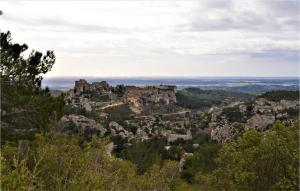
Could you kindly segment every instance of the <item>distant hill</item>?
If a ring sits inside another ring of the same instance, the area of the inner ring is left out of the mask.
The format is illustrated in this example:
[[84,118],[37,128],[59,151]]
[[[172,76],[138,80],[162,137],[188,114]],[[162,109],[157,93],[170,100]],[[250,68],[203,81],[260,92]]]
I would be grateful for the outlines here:
[[[299,86],[295,85],[286,86],[284,85],[247,85],[243,86],[234,86],[230,87],[226,86],[218,87],[209,87],[206,89],[216,89],[233,92],[237,92],[253,94],[259,94],[267,92],[276,90],[295,91],[299,90]],[[204,87],[203,89],[205,89]]]
[[260,98],[264,98],[270,101],[274,101],[287,100],[299,100],[299,91],[291,91],[281,90],[277,90],[279,91],[275,91],[267,92],[258,97]]
[[177,104],[182,107],[185,107],[191,109],[195,109],[208,108],[214,105],[219,105],[223,103],[229,103],[235,101],[246,101],[250,100],[253,96],[249,94],[243,93],[234,92],[230,92],[222,90],[203,90],[199,88],[187,88],[177,92],[176,96],[177,100]]

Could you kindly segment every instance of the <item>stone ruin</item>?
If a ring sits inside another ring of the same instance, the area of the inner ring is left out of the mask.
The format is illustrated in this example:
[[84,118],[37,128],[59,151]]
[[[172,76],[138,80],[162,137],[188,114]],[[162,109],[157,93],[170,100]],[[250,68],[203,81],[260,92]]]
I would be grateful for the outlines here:
[[[68,98],[73,105],[83,105],[87,105],[88,99],[86,95],[91,98],[100,97],[106,97],[108,101],[114,101],[118,100],[128,104],[131,110],[136,113],[141,113],[147,108],[158,109],[162,106],[171,106],[176,102],[176,98],[175,94],[176,90],[176,86],[169,86],[165,85],[155,86],[147,86],[143,87],[129,86],[119,85],[115,87],[112,87],[105,81],[89,83],[83,79],[79,79],[81,80],[75,81],[75,87],[68,92]],[[89,103],[90,105],[93,103]]]
[[105,81],[98,82],[94,82],[91,84],[86,81],[87,80],[81,79],[77,81],[75,81],[74,93],[77,95],[81,95],[83,93],[91,91],[108,90],[110,88],[109,84]]
[[175,103],[176,103],[176,98],[175,94],[176,90],[176,86],[167,86],[161,85],[159,86],[150,86],[142,87],[130,86],[126,86],[125,89],[124,97],[126,101],[130,106],[132,110],[136,113],[141,113],[145,107],[150,106],[154,106],[171,105]]

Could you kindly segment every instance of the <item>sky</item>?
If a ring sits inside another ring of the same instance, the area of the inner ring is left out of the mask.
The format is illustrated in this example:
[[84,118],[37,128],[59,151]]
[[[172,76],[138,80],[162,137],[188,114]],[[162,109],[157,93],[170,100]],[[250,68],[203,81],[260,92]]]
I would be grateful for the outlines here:
[[255,1],[235,0],[206,0],[202,1],[1,1],[0,9],[3,13],[0,17],[0,30],[4,32],[10,29],[14,42],[25,43],[32,49],[40,51],[53,50],[56,56],[56,63],[46,77],[69,76],[87,76],[94,77],[117,76],[181,76],[185,77],[192,76],[294,76],[299,76],[300,26],[299,1],[259,0]]

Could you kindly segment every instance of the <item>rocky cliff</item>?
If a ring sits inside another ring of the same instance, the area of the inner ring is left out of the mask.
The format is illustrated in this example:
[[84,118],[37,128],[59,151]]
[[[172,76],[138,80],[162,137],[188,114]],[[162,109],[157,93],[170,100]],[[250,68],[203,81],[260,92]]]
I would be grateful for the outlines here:
[[175,103],[176,103],[176,98],[175,93],[176,87],[174,86],[150,86],[142,87],[129,86],[125,87],[125,92],[124,96],[125,100],[129,103],[131,109],[136,113],[140,113],[146,108],[150,108],[161,107],[167,105],[171,105]]
[[244,103],[239,103],[225,107],[214,108],[210,111],[212,116],[209,125],[211,129],[211,138],[220,142],[224,142],[228,140],[242,132],[246,129],[253,128],[258,130],[263,131],[271,127],[273,123],[277,120],[284,121],[290,121],[293,114],[299,112],[299,100],[291,100],[282,98],[281,100],[274,101],[259,97],[252,102]]

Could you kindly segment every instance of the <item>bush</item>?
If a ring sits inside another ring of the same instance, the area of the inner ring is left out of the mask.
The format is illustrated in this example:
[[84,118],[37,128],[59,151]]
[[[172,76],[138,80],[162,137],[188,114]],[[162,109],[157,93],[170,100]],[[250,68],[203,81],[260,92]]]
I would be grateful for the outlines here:
[[213,172],[208,175],[204,175],[200,170],[195,182],[201,185],[206,185],[207,189],[212,190],[251,190],[255,191],[266,190],[298,190],[299,186],[299,128],[296,126],[285,126],[282,124],[277,123],[270,129],[264,132],[259,132],[253,129],[246,131],[243,136],[231,142],[224,144],[216,161],[217,167]]
[[60,133],[56,133],[46,136],[38,135],[34,141],[20,141],[18,147],[10,146],[6,146],[2,147],[1,158],[1,189],[6,190],[66,190],[121,190],[128,191],[135,190],[139,191],[150,190],[179,190],[175,188],[181,186],[189,187],[179,180],[179,168],[178,163],[169,161],[162,163],[161,167],[154,165],[142,176],[136,174],[136,170],[133,164],[127,161],[119,160],[108,156],[106,148],[106,140],[95,138],[90,142],[85,142],[82,147],[78,145],[78,140],[75,136],[70,136]]

